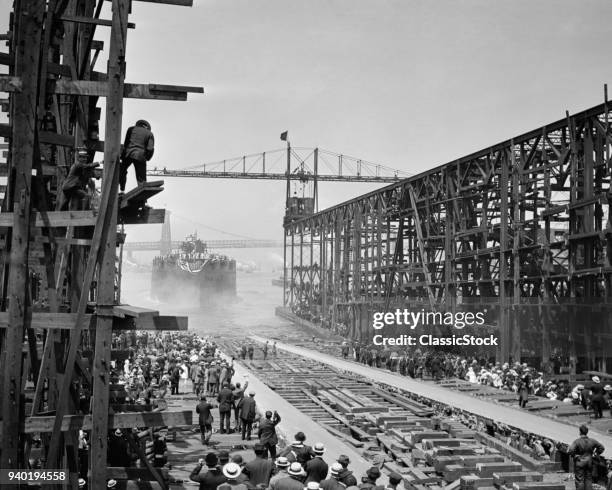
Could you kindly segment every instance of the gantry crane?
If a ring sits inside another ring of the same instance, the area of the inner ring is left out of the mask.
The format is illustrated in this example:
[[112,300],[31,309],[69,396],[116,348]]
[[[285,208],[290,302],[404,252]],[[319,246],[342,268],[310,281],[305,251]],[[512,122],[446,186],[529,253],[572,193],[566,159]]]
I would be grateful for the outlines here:
[[[287,180],[287,215],[285,221],[297,218],[296,214],[307,215],[318,210],[318,181],[377,183],[393,183],[410,176],[410,174],[392,168],[353,157],[317,148],[292,147],[287,139],[287,148],[246,155],[234,158],[194,166],[183,169],[169,169],[156,167],[147,171],[147,176],[158,177],[212,178],[270,180]],[[291,181],[298,182],[302,189],[302,196],[291,195]],[[305,191],[311,185],[310,192]]]
[[[283,132],[280,139],[287,142],[286,149],[275,150],[199,165],[181,170],[173,170],[154,168],[147,171],[147,175],[157,177],[179,177],[286,180],[286,205],[283,226],[285,230],[283,240],[284,283],[287,284],[287,226],[295,221],[306,218],[318,211],[318,181],[378,183],[395,183],[411,174],[345,155],[317,148],[291,147],[288,137],[288,132]],[[300,188],[291,193],[291,181],[297,182]]]

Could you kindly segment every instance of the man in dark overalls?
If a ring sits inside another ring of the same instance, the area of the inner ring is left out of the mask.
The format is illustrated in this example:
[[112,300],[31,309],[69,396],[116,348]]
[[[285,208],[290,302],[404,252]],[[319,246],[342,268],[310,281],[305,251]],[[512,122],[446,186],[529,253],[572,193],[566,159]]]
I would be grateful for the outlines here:
[[593,458],[594,454],[599,455],[604,452],[604,447],[597,441],[588,437],[588,427],[582,424],[579,429],[580,437],[571,444],[568,450],[568,454],[574,458],[574,470],[576,490],[592,490],[592,485]]

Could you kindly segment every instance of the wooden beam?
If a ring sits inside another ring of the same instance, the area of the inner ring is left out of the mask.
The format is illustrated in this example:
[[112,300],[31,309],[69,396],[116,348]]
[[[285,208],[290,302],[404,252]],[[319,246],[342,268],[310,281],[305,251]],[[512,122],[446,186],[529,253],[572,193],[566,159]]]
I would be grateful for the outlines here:
[[11,138],[12,136],[12,127],[10,124],[2,123],[0,125],[0,137],[5,138]]
[[112,424],[108,418],[110,374],[110,355],[112,340],[112,311],[106,312],[107,307],[102,305],[112,305],[115,301],[115,265],[117,257],[116,234],[118,211],[118,195],[119,179],[118,164],[121,148],[124,86],[125,80],[125,68],[127,25],[130,2],[119,0],[112,0],[112,24],[107,68],[108,74],[105,125],[104,180],[107,185],[107,207],[108,221],[113,231],[102,235],[100,255],[101,259],[98,283],[98,313],[105,313],[109,316],[99,316],[97,320],[93,367],[92,408],[92,425],[90,458],[91,472],[88,485],[91,490],[104,490],[106,480],[108,431]]
[[[32,319],[31,328],[38,329],[73,329],[76,318],[76,313],[32,313]],[[0,312],[0,328],[7,328],[9,323],[9,317],[7,312]],[[93,325],[94,319],[94,315],[89,314],[84,316],[83,322],[91,328]]]
[[[183,331],[188,329],[188,317],[184,316],[170,316],[164,315],[150,316],[144,315],[140,317],[121,316],[115,315],[113,318],[113,323],[112,327],[113,331],[145,330],[158,331]],[[77,317],[76,313],[57,313],[37,312],[32,314],[31,328],[38,329],[48,329],[71,330],[75,328],[75,324]],[[87,314],[83,316],[84,328],[92,329],[96,329],[96,315],[92,314]],[[9,323],[9,317],[7,312],[0,312],[0,329],[8,328]]]
[[165,221],[165,209],[152,209],[146,208],[137,211],[136,213],[125,213],[126,210],[122,210],[120,217],[121,222],[126,225],[143,224],[163,224]]
[[[34,226],[39,227],[55,227],[78,226],[95,226],[98,212],[93,210],[88,210],[84,211],[54,211],[46,213],[36,213],[34,222]],[[14,217],[13,213],[0,213],[0,227],[12,227],[14,222]]]
[[[171,100],[182,101],[187,100],[187,93],[203,93],[203,87],[179,86],[156,84],[141,84],[125,83],[123,89],[123,97],[128,98]],[[74,95],[107,97],[109,92],[108,87],[108,81],[75,80],[61,79],[50,82],[49,93],[67,95]]]
[[[140,330],[167,331],[183,331],[188,330],[188,316],[172,316],[160,315],[162,316],[138,318],[134,320],[135,326],[131,329]],[[113,324],[113,330],[130,330],[130,328],[125,327],[117,328]]]
[[136,0],[138,1],[150,3],[163,4],[169,5],[180,6],[192,7],[193,5],[193,0]]
[[0,92],[21,92],[23,86],[22,81],[20,77],[11,76],[7,75],[0,75]]
[[23,418],[24,408],[21,392],[22,376],[22,352],[25,329],[29,327],[27,311],[28,255],[31,219],[32,168],[35,155],[36,131],[37,126],[36,115],[41,37],[45,4],[45,0],[30,0],[26,2],[19,2],[14,15],[17,20],[16,50],[14,74],[21,79],[21,91],[13,94],[12,135],[13,148],[12,163],[16,171],[12,194],[13,202],[2,208],[11,210],[11,223],[13,227],[9,254],[10,264],[4,275],[8,274],[8,285],[6,293],[11,328],[7,329],[2,343],[0,392],[2,396],[1,404],[2,424],[2,450],[0,454],[0,469],[15,469],[20,467],[19,421]]
[[[39,142],[41,143],[76,148],[74,136],[70,135],[66,135],[48,131],[39,131]],[[88,149],[102,152],[104,149],[104,142],[97,140],[87,140],[85,143]]]
[[133,207],[131,208],[137,209],[141,206],[150,198],[163,191],[164,180],[147,182],[131,190],[122,196],[119,205],[121,210]]
[[[136,427],[172,427],[191,426],[193,423],[193,413],[190,409],[185,411],[136,412],[131,412],[108,415],[108,429],[130,429]],[[22,431],[27,434],[36,433],[47,433],[52,432],[55,416],[37,416],[33,417],[26,417]],[[77,430],[92,430],[92,415],[65,415],[62,420],[61,429],[62,432]]]
[[[112,27],[112,21],[110,20],[96,18],[92,17],[72,15],[64,15],[58,19],[65,22],[71,22],[89,24]],[[127,25],[128,29],[133,29],[136,27],[134,23],[128,23]]]
[[[67,134],[61,134],[50,131],[40,131],[38,134],[38,141],[50,145],[66,146],[70,148],[75,148],[74,136]],[[104,141],[94,140],[86,140],[85,145],[89,150],[104,151]]]
[[91,240],[84,238],[74,238],[56,237],[52,239],[50,237],[41,235],[35,238],[35,242],[43,244],[48,243],[54,243],[63,245],[65,244],[75,246],[91,246]]
[[155,317],[159,316],[159,311],[145,308],[132,306],[125,304],[123,305],[117,305],[113,306],[113,315],[120,318],[131,317],[135,318],[146,317]]

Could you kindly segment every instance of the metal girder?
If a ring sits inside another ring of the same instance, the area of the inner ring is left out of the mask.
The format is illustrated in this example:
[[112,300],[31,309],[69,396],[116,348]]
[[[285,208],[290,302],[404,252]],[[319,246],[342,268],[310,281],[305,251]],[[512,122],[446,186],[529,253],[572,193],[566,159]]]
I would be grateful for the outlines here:
[[[374,332],[368,330],[369,324],[353,314],[361,307],[370,314],[384,308],[407,307],[450,311],[487,309],[486,328],[500,332],[502,346],[497,355],[502,360],[536,357],[545,362],[553,355],[580,357],[585,365],[606,363],[601,344],[612,318],[612,228],[610,219],[612,138],[607,102],[456,160],[286,225],[284,234],[293,247],[289,255],[292,281],[287,283],[287,297],[293,298],[289,305],[300,315],[318,316],[324,324],[351,333],[354,338],[370,341]],[[571,321],[566,308],[577,308],[591,316],[595,327],[585,333]],[[323,244],[316,263],[305,253],[315,240]],[[304,292],[324,288],[320,299]],[[317,274],[303,274],[317,264]],[[567,345],[568,335],[575,340],[571,350]],[[538,303],[540,317],[529,305]]]

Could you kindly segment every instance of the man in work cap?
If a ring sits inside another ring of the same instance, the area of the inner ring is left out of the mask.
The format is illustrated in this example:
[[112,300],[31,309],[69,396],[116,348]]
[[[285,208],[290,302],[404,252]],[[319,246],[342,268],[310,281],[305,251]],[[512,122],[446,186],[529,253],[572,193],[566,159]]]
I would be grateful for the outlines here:
[[257,443],[253,447],[255,454],[255,459],[248,462],[244,467],[244,471],[249,477],[250,485],[255,486],[260,484],[264,484],[266,489],[269,485],[270,478],[275,468],[273,461],[267,458],[267,451],[262,444]]
[[399,473],[395,472],[391,472],[389,475],[389,485],[386,489],[395,490],[398,486],[403,480],[402,476]]
[[90,197],[89,187],[92,195],[95,188],[92,180],[94,176],[94,169],[100,165],[99,163],[89,163],[87,150],[84,148],[77,148],[77,161],[72,165],[66,178],[62,186],[63,200],[60,210],[75,209],[86,209],[89,205],[88,201]]
[[352,471],[347,468],[351,460],[345,455],[339,455],[337,462],[341,465],[343,469],[338,475],[338,481],[339,481],[348,487],[357,485],[357,481],[355,476],[354,476]]
[[145,120],[138,120],[134,126],[128,128],[125,139],[121,156],[120,183],[120,191],[124,192],[126,183],[128,167],[133,164],[135,169],[136,179],[139,186],[146,182],[146,162],[150,160],[154,153],[154,137],[149,122]]
[[360,490],[373,489],[377,486],[376,481],[381,475],[380,468],[373,466],[366,471],[366,476],[362,477],[362,482],[359,486]]
[[[189,477],[193,481],[199,483],[201,489],[215,488],[226,481],[226,478],[218,466],[218,459],[215,453],[211,453],[206,454],[205,459],[200,459],[197,466],[194,468]],[[207,471],[200,473],[204,465],[206,463]]]

